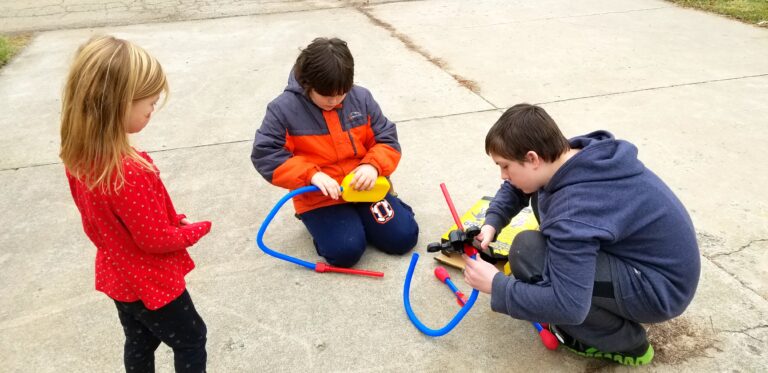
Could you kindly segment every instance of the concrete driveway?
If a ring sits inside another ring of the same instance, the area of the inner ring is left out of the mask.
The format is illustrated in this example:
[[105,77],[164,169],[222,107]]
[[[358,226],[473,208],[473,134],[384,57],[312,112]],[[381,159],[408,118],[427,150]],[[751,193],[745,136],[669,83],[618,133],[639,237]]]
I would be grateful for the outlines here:
[[[413,207],[422,230],[417,251],[422,257],[413,279],[411,299],[418,316],[430,327],[443,326],[458,309],[448,290],[431,275],[436,264],[424,248],[453,224],[437,185],[445,181],[459,210],[466,210],[477,198],[494,193],[499,183],[498,171],[483,151],[484,134],[504,109],[522,101],[544,105],[569,137],[603,128],[638,145],[642,161],[668,183],[689,209],[700,239],[703,269],[697,297],[682,318],[648,328],[658,354],[653,364],[636,371],[683,372],[762,371],[768,356],[768,171],[764,156],[768,135],[768,30],[660,1],[453,1],[369,2],[319,1],[200,2],[138,1],[89,3],[70,0],[28,3],[0,0],[0,32],[39,30],[28,47],[0,72],[0,287],[0,372],[121,372],[123,334],[112,301],[94,290],[94,249],[83,232],[58,158],[60,91],[75,48],[94,34],[111,34],[137,42],[159,58],[170,78],[171,99],[134,143],[152,154],[180,213],[214,222],[212,233],[189,250],[198,266],[187,278],[190,292],[209,329],[209,370],[213,372],[300,371],[630,371],[622,367],[543,349],[529,323],[492,312],[485,294],[456,329],[441,338],[426,337],[410,324],[403,309],[402,287],[410,256],[392,257],[372,249],[357,266],[386,272],[383,280],[317,273],[268,257],[256,248],[253,239],[263,218],[285,191],[267,184],[254,170],[249,159],[252,138],[270,100],[282,91],[298,50],[316,36],[337,36],[347,40],[356,59],[356,82],[370,89],[388,117],[397,123],[404,156],[393,180],[401,197]],[[271,226],[266,242],[271,247],[306,260],[317,260],[310,237],[287,206]],[[156,352],[158,371],[173,372],[172,352],[164,345]],[[455,270],[458,287],[469,290]]]

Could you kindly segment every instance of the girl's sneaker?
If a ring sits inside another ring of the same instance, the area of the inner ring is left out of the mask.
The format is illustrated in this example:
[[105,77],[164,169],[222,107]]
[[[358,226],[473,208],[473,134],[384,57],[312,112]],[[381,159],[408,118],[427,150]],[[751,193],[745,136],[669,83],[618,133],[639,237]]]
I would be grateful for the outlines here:
[[636,366],[649,364],[652,360],[654,355],[654,351],[652,346],[647,341],[637,348],[624,352],[603,352],[593,347],[586,345],[572,337],[554,325],[550,324],[549,329],[556,337],[562,345],[571,351],[581,356],[613,361],[620,364],[632,366]]

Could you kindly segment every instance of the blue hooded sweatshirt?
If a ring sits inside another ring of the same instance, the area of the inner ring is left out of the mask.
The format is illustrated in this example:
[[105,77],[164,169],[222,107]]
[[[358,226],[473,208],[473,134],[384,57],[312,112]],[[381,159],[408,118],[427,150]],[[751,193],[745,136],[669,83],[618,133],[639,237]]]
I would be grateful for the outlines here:
[[[692,222],[684,207],[667,185],[637,159],[637,148],[629,142],[617,140],[608,132],[599,131],[569,140],[571,148],[580,150],[557,170],[551,179],[537,194],[540,229],[546,239],[547,253],[541,283],[529,284],[500,273],[493,278],[491,304],[493,310],[520,319],[578,326],[583,322],[590,308],[596,269],[597,252],[602,251],[617,260],[611,261],[617,303],[634,320],[640,322],[661,322],[681,314],[693,298],[700,275],[700,255]],[[505,181],[488,208],[485,222],[500,231],[529,201],[530,197]]]

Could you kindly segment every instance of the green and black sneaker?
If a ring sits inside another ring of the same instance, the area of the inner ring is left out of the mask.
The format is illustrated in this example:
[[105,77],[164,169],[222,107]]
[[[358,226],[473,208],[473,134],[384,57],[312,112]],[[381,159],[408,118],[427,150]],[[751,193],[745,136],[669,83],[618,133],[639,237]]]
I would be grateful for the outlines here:
[[632,350],[624,352],[603,352],[593,347],[586,345],[572,337],[555,326],[550,323],[549,329],[556,337],[562,345],[571,351],[581,356],[607,360],[613,361],[620,364],[631,366],[647,365],[652,361],[654,354],[653,348],[647,341],[641,346]]

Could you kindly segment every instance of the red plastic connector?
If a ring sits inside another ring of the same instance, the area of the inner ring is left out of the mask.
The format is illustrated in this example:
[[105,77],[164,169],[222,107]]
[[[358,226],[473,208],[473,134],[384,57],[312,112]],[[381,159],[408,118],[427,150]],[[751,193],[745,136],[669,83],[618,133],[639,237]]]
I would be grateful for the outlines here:
[[335,267],[326,263],[321,262],[317,262],[315,267],[315,271],[321,273],[327,272],[342,273],[346,274],[366,276],[375,277],[383,277],[385,273],[376,271],[362,270],[347,268]]
[[464,293],[460,291],[457,291],[455,294],[458,305],[462,307],[466,304],[467,299]]

